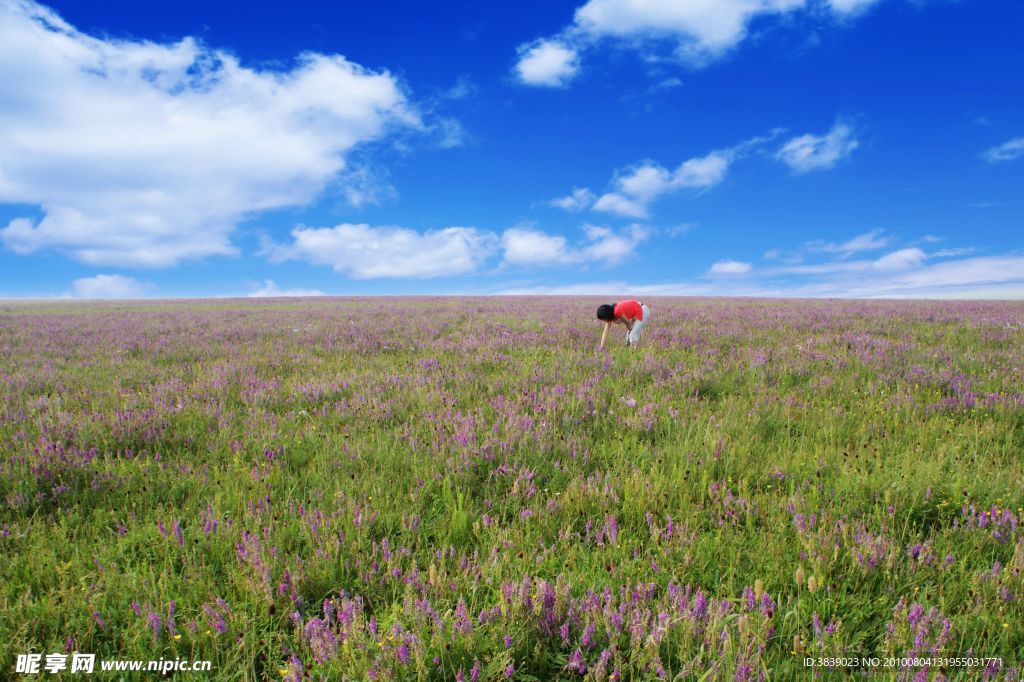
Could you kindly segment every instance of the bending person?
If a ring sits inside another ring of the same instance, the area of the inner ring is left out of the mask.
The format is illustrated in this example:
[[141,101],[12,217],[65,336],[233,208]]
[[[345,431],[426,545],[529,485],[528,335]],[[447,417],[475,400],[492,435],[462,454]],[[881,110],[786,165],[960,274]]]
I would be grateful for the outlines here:
[[614,304],[605,304],[598,307],[597,312],[597,318],[605,323],[599,347],[604,347],[608,331],[612,324],[621,324],[627,327],[626,342],[628,347],[634,345],[639,341],[642,330],[650,318],[650,311],[648,306],[635,300],[625,300]]

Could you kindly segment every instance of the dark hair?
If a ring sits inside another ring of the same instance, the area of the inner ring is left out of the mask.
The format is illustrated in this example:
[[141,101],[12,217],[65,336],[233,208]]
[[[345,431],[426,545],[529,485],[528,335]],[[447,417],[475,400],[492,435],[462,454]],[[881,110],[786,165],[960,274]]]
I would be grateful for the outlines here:
[[604,321],[611,321],[615,318],[614,311],[614,306],[609,304],[605,304],[598,307],[597,312],[597,319]]

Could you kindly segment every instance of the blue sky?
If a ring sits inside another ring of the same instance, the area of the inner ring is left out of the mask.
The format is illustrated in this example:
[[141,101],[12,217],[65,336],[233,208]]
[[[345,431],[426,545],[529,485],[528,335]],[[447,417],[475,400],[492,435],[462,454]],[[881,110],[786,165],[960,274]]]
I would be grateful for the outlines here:
[[0,297],[158,297],[296,295],[563,293],[798,296],[1024,298],[1024,112],[1023,4],[998,0],[585,0],[543,3],[321,3],[55,2],[0,1]]

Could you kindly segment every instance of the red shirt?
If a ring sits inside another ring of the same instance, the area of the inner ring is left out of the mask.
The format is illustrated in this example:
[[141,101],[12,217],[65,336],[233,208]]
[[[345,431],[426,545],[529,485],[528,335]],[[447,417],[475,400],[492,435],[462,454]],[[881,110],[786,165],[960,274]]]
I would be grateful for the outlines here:
[[635,300],[619,301],[614,307],[613,314],[617,317],[622,317],[634,320],[643,320],[643,311],[640,303]]

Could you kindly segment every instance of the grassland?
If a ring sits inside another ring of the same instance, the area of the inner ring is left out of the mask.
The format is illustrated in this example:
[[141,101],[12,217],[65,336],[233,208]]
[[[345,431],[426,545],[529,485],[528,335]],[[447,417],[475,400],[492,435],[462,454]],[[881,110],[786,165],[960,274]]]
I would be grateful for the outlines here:
[[883,679],[1019,679],[1024,649],[1024,485],[1024,306],[1014,303],[785,301],[651,299],[652,319],[640,348],[627,348],[616,335],[602,353],[592,299],[411,298],[0,305],[0,670],[13,671],[15,653],[83,651],[106,659],[212,659],[214,669],[189,680],[796,679],[811,675],[805,657],[983,657],[982,666],[898,664],[893,669],[859,665],[846,672]]

